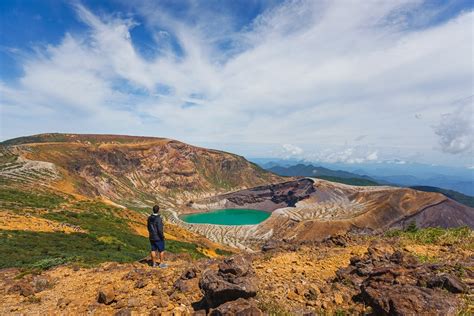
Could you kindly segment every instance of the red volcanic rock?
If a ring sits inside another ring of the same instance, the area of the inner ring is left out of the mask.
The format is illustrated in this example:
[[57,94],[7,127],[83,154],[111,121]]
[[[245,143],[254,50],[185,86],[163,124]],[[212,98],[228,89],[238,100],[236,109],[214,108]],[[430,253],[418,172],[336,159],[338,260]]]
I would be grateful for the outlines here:
[[224,262],[219,265],[219,270],[205,270],[199,283],[199,286],[204,295],[204,300],[207,306],[207,307],[214,308],[227,302],[236,300],[240,298],[250,298],[256,296],[257,288],[257,280],[254,272],[249,262],[248,262],[242,257],[231,257],[224,260]]
[[248,316],[259,316],[263,315],[262,311],[258,308],[256,302],[252,300],[248,300],[240,298],[234,301],[230,301],[221,305],[215,309],[213,309],[210,313],[211,316],[231,315]]

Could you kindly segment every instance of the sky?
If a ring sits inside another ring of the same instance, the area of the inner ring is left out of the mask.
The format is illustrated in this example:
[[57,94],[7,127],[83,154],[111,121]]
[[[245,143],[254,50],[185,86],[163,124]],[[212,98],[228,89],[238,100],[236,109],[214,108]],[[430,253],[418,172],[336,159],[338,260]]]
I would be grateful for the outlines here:
[[436,164],[473,169],[474,127],[474,54],[474,2],[461,0],[444,1],[390,0],[232,1],[176,1],[117,1],[0,0],[0,93],[1,119],[0,140],[47,132],[125,134],[167,137],[202,146],[225,150],[249,157],[274,157],[349,164],[392,162]]

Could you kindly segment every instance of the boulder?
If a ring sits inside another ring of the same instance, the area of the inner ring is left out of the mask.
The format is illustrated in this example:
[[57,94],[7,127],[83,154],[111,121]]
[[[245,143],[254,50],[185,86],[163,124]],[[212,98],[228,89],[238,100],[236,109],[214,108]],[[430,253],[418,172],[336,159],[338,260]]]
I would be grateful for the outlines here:
[[114,314],[114,316],[131,316],[132,314],[131,310],[128,308],[123,308],[125,309],[121,309]]
[[362,294],[365,300],[374,310],[375,314],[386,315],[455,315],[458,307],[458,303],[456,298],[440,291],[436,290],[408,285],[397,285],[382,283],[372,283],[362,287]]
[[395,249],[390,245],[375,241],[368,249],[368,253],[362,257],[351,257],[349,266],[338,270],[334,281],[352,285],[354,289],[360,291],[355,297],[373,308],[375,314],[386,315],[404,315],[417,314],[440,315],[454,315],[459,304],[458,298],[450,293],[466,293],[469,287],[453,275],[446,273],[439,275],[435,274],[440,270],[448,271],[452,269],[447,265],[436,265],[420,263],[412,254],[399,249]]
[[34,294],[35,292],[34,288],[29,283],[25,282],[19,282],[11,287],[8,291],[9,294],[13,293],[17,293],[23,296],[28,297]]
[[183,293],[189,292],[193,290],[196,286],[196,283],[192,280],[188,280],[178,279],[173,285],[174,289],[175,289]]
[[169,300],[168,296],[160,296],[154,300],[154,306],[155,306],[159,308],[166,308],[170,304],[170,300]]
[[116,297],[115,290],[112,286],[108,286],[99,290],[97,299],[98,303],[100,303],[108,305],[115,301],[115,295]]
[[200,273],[199,269],[195,267],[193,267],[183,272],[179,279],[177,279],[173,285],[174,288],[184,293],[192,291],[197,289],[198,285],[198,281],[196,278],[198,274],[199,273]]
[[63,298],[59,298],[56,305],[59,308],[64,308],[69,305],[72,301],[71,299],[62,297]]
[[256,302],[253,300],[248,300],[242,298],[232,301],[226,302],[215,309],[211,310],[210,315],[213,316],[229,315],[244,316],[259,316],[263,315],[262,311],[258,308]]
[[266,252],[274,250],[278,248],[278,243],[274,240],[269,240],[262,246],[261,250],[264,252]]
[[198,273],[200,273],[199,269],[196,267],[192,267],[184,271],[180,277],[180,279],[185,280],[187,280],[192,279],[197,277]]
[[222,275],[229,275],[233,277],[238,277],[243,276],[247,274],[251,268],[251,267],[250,263],[243,257],[242,256],[238,256],[234,257],[226,258],[223,262],[219,263],[219,274]]
[[199,283],[199,286],[204,295],[204,303],[210,308],[214,308],[224,303],[242,298],[250,298],[256,296],[257,288],[257,280],[254,272],[249,262],[241,256],[226,258],[219,266],[219,270],[205,270]]
[[452,275],[445,274],[439,275],[429,278],[426,285],[430,288],[442,288],[452,293],[467,293],[469,290],[468,286],[464,283],[458,278]]
[[138,279],[135,284],[135,288],[136,288],[140,289],[146,287],[148,284],[148,280],[144,279]]

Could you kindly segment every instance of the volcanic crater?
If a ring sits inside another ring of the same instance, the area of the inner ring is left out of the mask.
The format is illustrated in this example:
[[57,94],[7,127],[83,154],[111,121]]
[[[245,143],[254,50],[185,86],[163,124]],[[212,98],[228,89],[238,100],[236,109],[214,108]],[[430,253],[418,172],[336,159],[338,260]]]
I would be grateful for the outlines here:
[[[321,240],[332,235],[350,232],[359,233],[377,233],[393,228],[403,228],[414,222],[420,227],[440,226],[447,227],[466,225],[474,228],[474,222],[471,209],[451,200],[440,194],[434,194],[408,189],[381,186],[367,187],[357,187],[309,178],[304,178],[281,183],[261,186],[188,202],[185,206],[172,212],[171,221],[190,230],[204,235],[211,240],[247,250],[256,249],[263,243],[272,239],[281,239],[303,241]],[[180,219],[180,215],[185,214],[214,211],[220,209],[254,209],[271,212],[271,216],[260,224],[239,226],[188,223]]]

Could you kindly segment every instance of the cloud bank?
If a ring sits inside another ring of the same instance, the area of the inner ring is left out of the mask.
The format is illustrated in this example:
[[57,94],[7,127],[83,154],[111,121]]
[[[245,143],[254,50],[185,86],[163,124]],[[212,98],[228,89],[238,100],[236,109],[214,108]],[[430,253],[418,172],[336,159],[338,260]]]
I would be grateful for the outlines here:
[[[268,8],[242,27],[228,11],[216,12],[198,3],[190,2],[182,18],[155,2],[139,2],[130,15],[98,14],[79,4],[73,6],[77,17],[88,29],[82,33],[66,33],[59,44],[38,46],[33,54],[24,54],[19,60],[24,72],[16,82],[0,82],[2,117],[2,138],[47,131],[96,132],[166,136],[193,143],[240,144],[271,144],[294,155],[307,154],[333,156],[345,161],[375,161],[382,156],[397,155],[401,158],[416,154],[420,159],[465,164],[469,161],[465,154],[472,148],[472,98],[462,111],[453,108],[452,101],[472,94],[473,67],[472,56],[474,14],[469,10],[439,24],[432,21],[440,8],[427,9],[421,1],[288,1]],[[133,32],[140,24],[150,33],[154,56],[143,56],[134,40]],[[354,155],[352,141],[368,149],[363,155]],[[257,152],[252,155],[266,156],[270,151]]]

